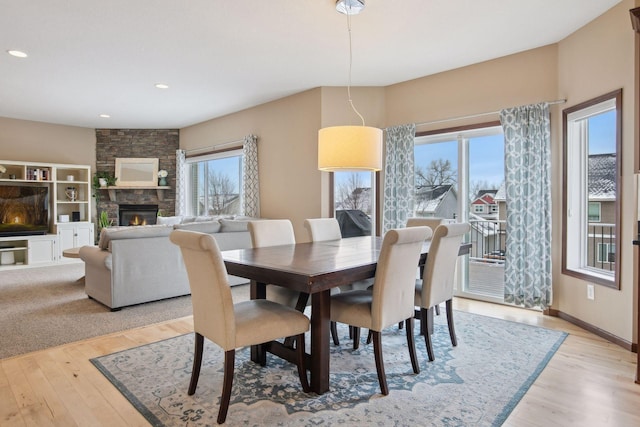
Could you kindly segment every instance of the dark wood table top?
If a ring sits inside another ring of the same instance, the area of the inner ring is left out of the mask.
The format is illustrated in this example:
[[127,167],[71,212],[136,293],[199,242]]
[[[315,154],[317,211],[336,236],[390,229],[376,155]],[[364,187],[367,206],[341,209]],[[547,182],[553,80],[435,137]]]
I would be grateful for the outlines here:
[[[378,258],[383,239],[379,237],[363,236],[330,241],[297,244],[250,249],[232,250],[222,252],[228,274],[250,278],[259,282],[283,284],[288,288],[311,294],[335,287],[374,277]],[[426,259],[431,241],[425,241],[422,250],[422,263]],[[461,255],[469,252],[471,244],[462,244],[460,251]]]

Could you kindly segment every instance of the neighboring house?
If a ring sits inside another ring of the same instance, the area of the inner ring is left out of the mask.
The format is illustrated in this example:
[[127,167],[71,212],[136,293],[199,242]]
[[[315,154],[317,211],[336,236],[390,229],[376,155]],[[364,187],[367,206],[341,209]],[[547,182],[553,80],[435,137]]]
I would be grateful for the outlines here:
[[420,217],[435,217],[449,219],[455,219],[457,216],[457,193],[453,185],[446,185],[426,186],[416,191],[415,198],[415,216]]
[[485,219],[498,219],[498,206],[494,198],[498,190],[492,189],[490,190],[479,190],[474,201],[472,201],[470,207],[470,212]]
[[614,258],[616,247],[615,217],[616,213],[616,154],[601,154],[589,155],[588,166],[588,222],[589,226],[587,254],[587,264],[592,267],[613,271],[615,267]]

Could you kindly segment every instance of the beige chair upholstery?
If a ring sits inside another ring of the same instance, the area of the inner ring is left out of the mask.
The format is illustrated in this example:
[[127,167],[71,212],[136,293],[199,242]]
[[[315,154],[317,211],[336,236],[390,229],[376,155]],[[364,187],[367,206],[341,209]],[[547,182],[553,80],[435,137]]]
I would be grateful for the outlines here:
[[386,328],[401,321],[406,321],[407,342],[414,373],[419,373],[419,367],[416,359],[413,332],[415,275],[414,270],[419,260],[422,245],[428,233],[427,227],[415,227],[403,229],[390,230],[385,234],[379,257],[373,289],[345,292],[331,297],[331,320],[361,328],[368,328],[372,333],[377,372],[381,390],[384,395],[388,394],[388,390],[382,355],[381,338],[381,331]]
[[197,386],[202,360],[204,336],[225,350],[223,387],[217,422],[221,424],[225,421],[229,403],[233,379],[236,348],[261,344],[279,338],[291,336],[296,337],[298,371],[303,390],[308,391],[309,387],[306,375],[304,335],[309,329],[309,319],[303,314],[290,307],[284,306],[268,300],[252,300],[234,304],[225,266],[220,250],[213,236],[208,234],[190,231],[176,230],[170,234],[170,240],[180,248],[187,271],[192,296],[193,318],[195,337],[195,354],[188,394],[194,394]]
[[416,281],[415,292],[415,305],[420,308],[421,329],[425,338],[429,361],[435,360],[429,331],[433,329],[430,323],[432,316],[427,312],[442,302],[446,302],[446,313],[450,337],[453,346],[457,346],[457,341],[454,328],[452,302],[454,290],[454,282],[456,263],[458,258],[459,248],[464,236],[470,229],[470,225],[466,223],[457,223],[453,224],[442,224],[437,227],[433,235],[422,280]]
[[[253,248],[295,244],[295,236],[292,224],[288,219],[279,219],[275,220],[259,220],[249,221],[248,227],[251,237]],[[300,303],[301,307],[297,307],[302,311],[308,302],[308,295],[303,295],[300,300],[301,293],[275,285],[269,285],[267,288],[267,299],[292,307],[296,307]]]
[[[438,226],[449,221],[442,218],[430,217],[416,217],[414,218],[408,218],[407,220],[406,227],[425,226],[429,227],[433,232]],[[429,240],[430,238],[433,236],[429,236]]]
[[313,219],[305,219],[304,223],[304,227],[308,230],[310,239],[312,242],[323,241],[338,240],[342,238],[340,227],[338,221],[334,218],[315,218]]

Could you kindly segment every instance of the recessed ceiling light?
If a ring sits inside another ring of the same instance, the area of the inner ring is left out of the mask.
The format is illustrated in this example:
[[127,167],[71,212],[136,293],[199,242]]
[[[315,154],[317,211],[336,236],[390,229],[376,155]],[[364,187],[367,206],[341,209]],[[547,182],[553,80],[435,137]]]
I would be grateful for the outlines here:
[[112,117],[108,114],[100,114],[99,117],[104,118],[109,118]]
[[24,52],[16,50],[8,50],[7,53],[15,57],[22,58],[26,58],[28,55]]
[[155,84],[155,87],[159,89],[167,89],[170,87],[167,84],[163,83],[159,83]]

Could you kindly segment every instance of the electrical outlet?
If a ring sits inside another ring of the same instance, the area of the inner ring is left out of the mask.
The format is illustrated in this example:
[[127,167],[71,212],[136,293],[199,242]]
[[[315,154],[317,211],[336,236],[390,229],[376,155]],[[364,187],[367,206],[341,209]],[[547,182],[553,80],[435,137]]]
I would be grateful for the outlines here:
[[590,300],[594,300],[595,296],[594,293],[595,293],[594,286],[593,284],[587,284],[587,298]]

